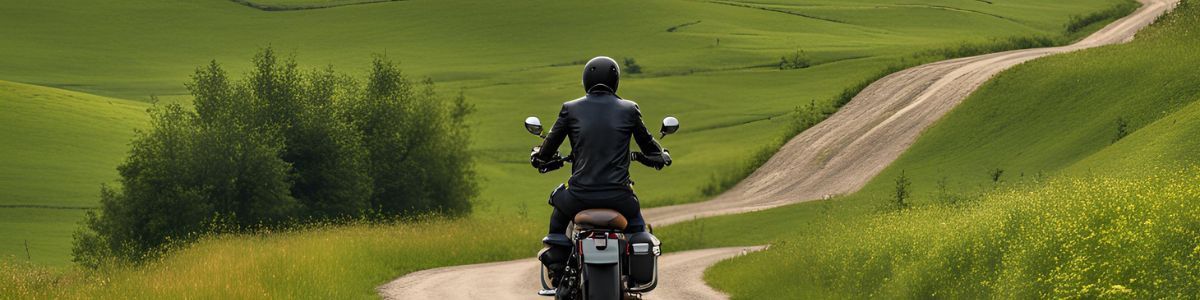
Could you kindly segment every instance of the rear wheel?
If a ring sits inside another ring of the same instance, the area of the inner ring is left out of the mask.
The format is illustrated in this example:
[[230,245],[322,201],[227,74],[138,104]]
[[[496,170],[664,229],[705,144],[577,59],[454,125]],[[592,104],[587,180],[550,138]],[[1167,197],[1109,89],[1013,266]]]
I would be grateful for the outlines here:
[[591,300],[620,300],[621,296],[620,275],[619,264],[599,264],[593,265],[585,264],[584,269],[584,279],[586,299]]

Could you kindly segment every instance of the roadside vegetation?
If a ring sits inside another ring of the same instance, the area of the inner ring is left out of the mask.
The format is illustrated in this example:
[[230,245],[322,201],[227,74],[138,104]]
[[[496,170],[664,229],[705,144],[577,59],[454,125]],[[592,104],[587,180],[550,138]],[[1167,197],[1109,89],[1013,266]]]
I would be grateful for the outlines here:
[[[1190,50],[1198,47],[1200,18],[1194,1],[1185,1],[1174,12],[1138,35],[1134,42],[1039,59],[1001,73],[925,132],[911,148],[858,193],[748,214],[704,219],[660,229],[660,239],[674,242],[672,250],[719,246],[772,244],[769,250],[718,264],[705,275],[711,284],[737,298],[1013,298],[1186,298],[1200,292],[1197,246],[1200,242],[1200,222],[1193,217],[1200,213],[1194,204],[1200,200],[1200,157],[1197,153],[1200,120],[1200,75],[1194,72],[1200,61]],[[902,197],[908,209],[893,209]]]

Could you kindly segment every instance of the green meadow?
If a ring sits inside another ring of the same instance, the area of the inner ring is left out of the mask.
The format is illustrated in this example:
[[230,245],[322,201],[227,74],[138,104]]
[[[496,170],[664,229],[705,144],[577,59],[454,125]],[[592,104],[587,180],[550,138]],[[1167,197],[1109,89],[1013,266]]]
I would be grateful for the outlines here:
[[[707,281],[738,299],[801,298],[1188,298],[1200,293],[1198,259],[1200,180],[1200,92],[1197,55],[1199,15],[1195,1],[1186,1],[1171,14],[1138,35],[1134,42],[1039,59],[1001,73],[926,131],[910,149],[858,193],[744,215],[711,218],[664,228],[659,236],[683,249],[731,245],[772,244],[769,250],[718,264],[706,273]],[[907,208],[898,208],[894,200],[901,175],[909,181]]]
[[[544,200],[549,190],[568,176],[563,172],[540,175],[529,169],[524,156],[537,139],[524,133],[517,122],[533,114],[550,123],[561,102],[581,95],[578,79],[581,62],[596,55],[636,59],[643,72],[625,76],[620,95],[640,102],[650,127],[669,114],[683,120],[682,132],[665,140],[679,164],[661,172],[639,169],[633,171],[645,207],[702,200],[701,190],[719,176],[744,170],[750,153],[775,145],[786,132],[793,107],[813,101],[828,107],[833,96],[916,53],[1019,36],[1076,37],[1064,30],[1070,19],[1129,3],[1123,0],[1020,1],[793,1],[737,2],[656,1],[498,3],[494,1],[402,1],[350,5],[361,1],[253,1],[262,5],[330,7],[270,12],[230,1],[125,1],[101,3],[75,0],[47,2],[3,1],[0,5],[0,51],[0,114],[4,142],[0,149],[0,253],[21,260],[27,255],[34,263],[67,265],[70,234],[83,212],[74,208],[95,206],[100,184],[112,181],[134,129],[144,124],[146,103],[153,94],[164,101],[189,101],[183,83],[195,68],[215,59],[236,75],[247,70],[249,56],[267,45],[293,55],[305,67],[331,66],[355,76],[365,72],[373,55],[385,55],[398,61],[409,76],[433,78],[444,97],[462,93],[479,109],[472,117],[474,142],[462,148],[475,155],[483,191],[474,204],[475,215],[542,219],[550,211]],[[779,71],[779,57],[803,50],[812,67]]]

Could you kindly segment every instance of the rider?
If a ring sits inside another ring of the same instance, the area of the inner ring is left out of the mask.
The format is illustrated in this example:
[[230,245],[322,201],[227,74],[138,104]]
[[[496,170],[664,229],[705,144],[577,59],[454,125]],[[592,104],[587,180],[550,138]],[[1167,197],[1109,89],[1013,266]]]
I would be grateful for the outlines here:
[[[542,240],[547,247],[538,257],[551,271],[551,278],[558,280],[554,274],[562,270],[571,245],[564,233],[574,214],[586,209],[605,208],[616,210],[628,219],[627,232],[641,232],[645,230],[645,222],[642,217],[638,200],[632,189],[629,173],[631,159],[648,166],[660,169],[671,164],[670,154],[663,149],[644,125],[638,105],[632,101],[622,99],[616,95],[620,72],[617,63],[609,57],[600,56],[592,59],[585,65],[582,80],[586,95],[563,104],[557,120],[540,146],[534,148],[530,159],[533,166],[544,173],[562,167],[563,163],[557,151],[563,140],[569,138],[571,147],[572,174],[566,185],[561,185],[552,192],[549,201],[553,209],[550,220],[548,235]],[[642,152],[629,152],[631,138],[637,143]]]

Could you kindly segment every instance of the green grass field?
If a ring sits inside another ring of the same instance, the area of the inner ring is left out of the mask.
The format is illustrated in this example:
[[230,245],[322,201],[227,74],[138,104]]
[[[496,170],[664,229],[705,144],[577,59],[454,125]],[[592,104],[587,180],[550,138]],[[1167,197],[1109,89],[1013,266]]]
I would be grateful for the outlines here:
[[[249,56],[265,45],[295,54],[301,64],[313,67],[332,65],[351,74],[362,74],[373,54],[383,53],[399,61],[409,75],[434,78],[444,96],[463,92],[479,110],[473,117],[475,143],[465,148],[476,156],[483,189],[474,209],[481,216],[545,216],[550,211],[543,198],[566,174],[539,175],[529,169],[523,156],[536,141],[516,124],[529,114],[551,119],[560,102],[579,96],[579,63],[595,55],[636,58],[645,72],[627,76],[620,95],[641,102],[648,124],[670,114],[683,120],[682,133],[664,140],[679,164],[665,171],[634,170],[645,206],[702,200],[701,189],[717,174],[740,168],[751,152],[773,144],[786,130],[786,112],[813,99],[822,104],[844,89],[917,52],[1013,36],[1061,36],[1070,16],[1088,14],[1125,2],[1116,0],[966,2],[952,1],[853,1],[695,2],[691,1],[575,3],[547,1],[530,5],[487,1],[405,1],[288,11],[263,11],[229,1],[128,1],[99,3],[75,0],[50,2],[0,2],[0,57],[0,80],[36,85],[5,84],[0,105],[16,107],[0,111],[0,124],[13,129],[0,151],[0,204],[12,206],[93,206],[100,183],[111,181],[133,129],[145,119],[142,103],[154,94],[168,101],[188,101],[183,85],[194,68],[216,58],[235,74],[245,71]],[[45,218],[35,209],[23,208],[4,221],[23,226],[3,226],[0,255],[24,256],[23,240],[30,239],[33,261],[63,266],[68,260],[64,248],[79,212],[48,211]],[[99,111],[121,121],[99,122],[95,113],[72,118],[52,107],[29,106],[20,100],[69,97],[73,95],[93,100],[69,103],[86,112]],[[780,57],[802,48],[816,64],[809,69],[781,71],[775,67]],[[47,121],[44,134],[23,133],[29,120]],[[272,5],[325,5],[326,1],[255,1]],[[609,18],[589,18],[598,9],[611,13]],[[99,108],[105,100],[124,108]]]
[[0,149],[0,255],[59,265],[68,263],[72,230],[84,215],[84,208],[97,207],[100,184],[113,182],[116,178],[115,167],[124,157],[134,129],[148,125],[147,103],[99,96],[44,87],[0,81],[0,141],[4,142]]
[[[1154,298],[1191,297],[1199,291],[1196,247],[1200,230],[1197,183],[1200,178],[1200,120],[1199,58],[1191,51],[1200,45],[1196,3],[1186,1],[1171,16],[1139,34],[1135,42],[1035,60],[1001,73],[925,132],[905,154],[857,193],[825,201],[806,203],[750,214],[704,219],[661,229],[660,238],[685,248],[772,243],[772,249],[719,264],[707,273],[708,282],[738,298],[1064,298]],[[902,171],[912,182],[910,208],[899,211],[887,206]],[[1004,169],[998,183],[989,178],[989,170]],[[1124,120],[1124,137],[1118,138],[1120,120]]]

